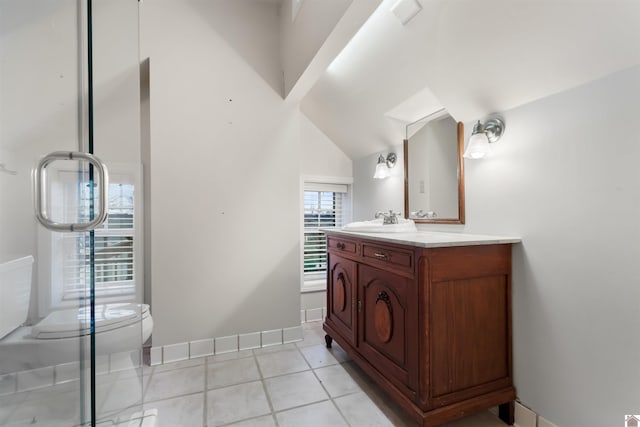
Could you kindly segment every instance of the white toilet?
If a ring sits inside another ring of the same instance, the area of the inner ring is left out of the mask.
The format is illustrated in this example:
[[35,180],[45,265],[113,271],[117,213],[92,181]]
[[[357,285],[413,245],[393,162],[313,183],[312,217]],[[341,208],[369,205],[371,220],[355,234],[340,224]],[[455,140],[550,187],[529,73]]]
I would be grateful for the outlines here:
[[[22,326],[27,319],[30,297],[33,256],[28,256],[0,264],[0,375],[76,361],[79,359],[81,342],[87,343],[91,327],[86,321],[88,307],[54,311],[33,326]],[[120,303],[95,306],[96,355],[101,355],[141,350],[141,345],[150,337],[153,327],[153,321],[147,304]]]

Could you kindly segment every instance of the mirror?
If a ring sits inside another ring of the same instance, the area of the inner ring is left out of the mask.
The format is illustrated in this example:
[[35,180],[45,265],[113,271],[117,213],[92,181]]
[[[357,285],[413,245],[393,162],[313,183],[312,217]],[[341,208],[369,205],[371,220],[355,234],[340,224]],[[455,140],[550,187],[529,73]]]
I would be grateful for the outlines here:
[[405,217],[413,220],[417,223],[465,224],[464,193],[464,165],[462,157],[464,146],[464,128],[461,122],[456,122],[450,115],[446,114],[427,123],[404,142],[405,192]]

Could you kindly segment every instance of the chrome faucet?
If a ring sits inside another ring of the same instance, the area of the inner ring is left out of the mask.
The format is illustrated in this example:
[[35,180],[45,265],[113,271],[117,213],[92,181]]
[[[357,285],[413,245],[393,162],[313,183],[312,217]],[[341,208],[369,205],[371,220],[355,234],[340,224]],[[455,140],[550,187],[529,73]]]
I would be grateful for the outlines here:
[[381,217],[383,218],[383,225],[393,224],[397,224],[400,213],[394,213],[393,210],[389,210],[389,212],[387,213],[380,211],[376,212],[375,217],[377,219]]

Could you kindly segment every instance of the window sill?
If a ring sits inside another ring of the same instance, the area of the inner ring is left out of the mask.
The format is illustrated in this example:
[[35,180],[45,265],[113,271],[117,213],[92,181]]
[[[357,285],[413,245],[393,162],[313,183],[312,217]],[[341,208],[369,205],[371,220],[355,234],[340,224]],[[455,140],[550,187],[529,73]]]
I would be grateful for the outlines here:
[[[129,292],[126,293],[121,295],[100,295],[95,297],[95,304],[98,305],[118,303],[136,303],[136,295]],[[65,298],[55,303],[51,303],[49,310],[55,310],[75,308],[89,306],[89,298]]]
[[301,287],[301,293],[315,292],[322,291],[326,291],[326,279],[322,279],[318,280],[312,280],[303,282],[302,286]]

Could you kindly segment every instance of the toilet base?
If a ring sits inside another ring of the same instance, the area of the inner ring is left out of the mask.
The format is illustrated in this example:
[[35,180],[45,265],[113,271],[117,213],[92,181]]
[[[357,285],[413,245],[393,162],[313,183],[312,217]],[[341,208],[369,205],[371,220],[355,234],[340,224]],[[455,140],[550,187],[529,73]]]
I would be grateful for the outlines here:
[[[25,371],[77,362],[81,359],[88,360],[90,352],[90,336],[49,339],[35,339],[30,337],[31,327],[20,327],[0,341],[0,375]],[[150,337],[153,326],[153,321],[150,315],[143,319],[124,327],[96,333],[96,357],[110,357],[110,355],[142,351],[142,344]]]

